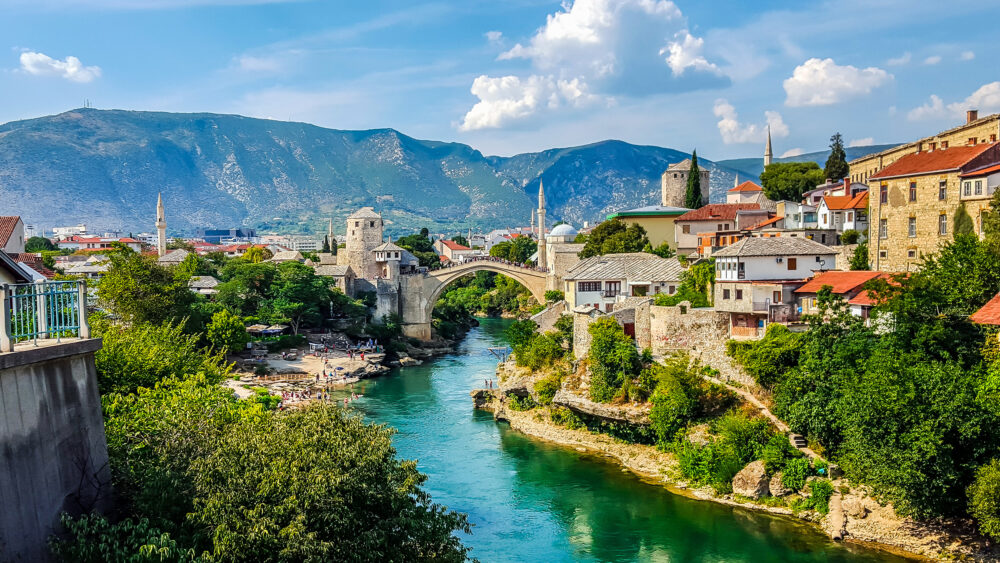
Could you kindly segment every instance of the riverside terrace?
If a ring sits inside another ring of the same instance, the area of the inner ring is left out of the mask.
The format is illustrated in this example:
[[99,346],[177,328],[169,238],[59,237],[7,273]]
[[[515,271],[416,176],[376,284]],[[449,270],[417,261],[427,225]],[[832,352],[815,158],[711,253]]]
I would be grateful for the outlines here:
[[50,558],[46,540],[58,530],[60,513],[76,514],[105,509],[110,503],[110,473],[94,357],[101,344],[100,339],[92,339],[87,321],[85,281],[59,282],[40,280],[33,283],[0,283],[0,507],[0,560],[25,561],[44,561]]

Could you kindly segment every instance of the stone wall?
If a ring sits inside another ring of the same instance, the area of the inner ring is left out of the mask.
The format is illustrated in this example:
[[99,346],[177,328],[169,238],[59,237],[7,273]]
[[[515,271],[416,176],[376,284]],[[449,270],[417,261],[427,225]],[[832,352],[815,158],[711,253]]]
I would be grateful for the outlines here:
[[535,322],[538,326],[538,332],[543,333],[555,330],[555,324],[561,316],[568,312],[566,300],[562,300],[553,304],[542,311],[532,316],[531,320]]
[[[858,245],[859,244],[847,244],[843,245],[833,246],[831,248],[837,252],[835,259],[835,268],[838,270],[850,270],[850,262],[854,252]],[[864,233],[867,237],[867,233]]]
[[110,501],[110,471],[93,353],[100,348],[100,340],[80,340],[23,349],[0,355],[0,524],[0,561],[45,561],[50,559],[46,541],[58,529],[60,512],[75,514],[106,509]]
[[663,355],[678,351],[687,351],[693,359],[699,360],[702,364],[718,370],[723,380],[734,380],[746,385],[753,383],[726,354],[726,343],[729,338],[729,314],[709,308],[691,308],[687,301],[672,307],[651,305],[649,314],[653,355]]

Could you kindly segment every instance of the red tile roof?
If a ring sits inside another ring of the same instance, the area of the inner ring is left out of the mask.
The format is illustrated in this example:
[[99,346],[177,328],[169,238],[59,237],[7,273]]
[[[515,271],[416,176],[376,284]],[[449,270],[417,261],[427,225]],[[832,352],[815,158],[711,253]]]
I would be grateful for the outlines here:
[[441,240],[442,244],[452,250],[471,250],[471,248],[460,244],[452,240]]
[[9,255],[17,262],[28,266],[48,279],[54,278],[55,272],[45,267],[41,256],[33,253],[15,253]]
[[751,181],[746,181],[728,190],[728,192],[759,192],[764,191],[762,187]]
[[105,243],[109,244],[113,242],[130,243],[139,243],[139,241],[135,239],[127,237],[115,238],[89,237],[81,237],[77,235],[67,238],[67,242],[82,243]]
[[772,225],[785,218],[782,216],[775,216],[775,217],[768,219],[749,228],[749,230],[755,230],[770,225]]
[[840,196],[824,196],[823,199],[829,209],[834,210],[867,209],[868,205],[868,192],[864,191],[852,196],[848,195]]
[[17,224],[20,220],[20,216],[0,216],[0,247],[6,246],[9,240],[12,235]]
[[816,275],[805,284],[794,291],[797,293],[816,293],[824,286],[831,286],[833,293],[838,294],[844,294],[857,289],[870,280],[883,275],[879,272],[871,271],[827,271]]
[[674,222],[689,221],[728,220],[734,220],[738,211],[751,210],[760,210],[760,205],[756,203],[737,203],[733,204],[709,204],[702,207],[685,213],[676,218]]
[[877,304],[872,294],[867,290],[863,290],[847,302],[852,305],[867,306],[873,306]]
[[1000,172],[1000,164],[989,166],[989,167],[961,174],[959,175],[964,178],[967,177],[973,177],[982,176],[998,172]]
[[904,156],[869,178],[869,180],[874,180],[955,170],[959,168],[992,147],[996,146],[996,142],[971,146],[962,146],[945,149],[915,153]]
[[1000,325],[1000,294],[998,294],[979,310],[969,317],[973,322],[979,324]]

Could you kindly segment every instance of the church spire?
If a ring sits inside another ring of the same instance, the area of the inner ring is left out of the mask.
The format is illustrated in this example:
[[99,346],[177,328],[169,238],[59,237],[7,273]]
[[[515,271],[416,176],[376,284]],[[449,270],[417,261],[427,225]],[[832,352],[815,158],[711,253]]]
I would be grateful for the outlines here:
[[767,131],[767,137],[764,156],[764,165],[765,167],[771,164],[773,158],[771,136],[770,127],[768,124]]

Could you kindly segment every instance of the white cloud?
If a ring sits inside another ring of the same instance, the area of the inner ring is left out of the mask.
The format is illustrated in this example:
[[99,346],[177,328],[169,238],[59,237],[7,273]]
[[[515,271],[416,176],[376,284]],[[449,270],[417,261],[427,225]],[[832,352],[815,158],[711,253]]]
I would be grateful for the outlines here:
[[725,144],[760,142],[765,142],[769,125],[772,137],[782,138],[789,136],[789,129],[778,112],[770,111],[765,112],[766,123],[761,125],[740,123],[736,109],[726,99],[717,99],[714,105],[713,111],[716,117],[720,118],[716,125]]
[[500,31],[487,31],[484,35],[490,44],[500,44],[503,39],[503,33]]
[[42,53],[30,51],[25,51],[20,54],[21,71],[38,76],[55,76],[79,83],[85,83],[90,82],[101,75],[101,69],[97,66],[84,66],[76,56],[68,56],[62,60],[52,58]]
[[934,55],[928,57],[923,61],[925,65],[935,65],[941,62],[942,57],[938,55]]
[[859,147],[870,146],[875,144],[873,137],[866,137],[864,138],[856,139],[849,141],[847,147]]
[[910,52],[906,52],[900,56],[895,58],[891,58],[887,60],[887,65],[894,66],[898,66],[907,64],[912,60],[912,55]]
[[263,56],[265,57],[246,55],[242,55],[235,60],[236,64],[240,70],[251,72],[277,72],[283,69],[282,63],[277,57],[271,56]]
[[547,76],[533,75],[524,80],[516,76],[493,77],[481,75],[472,83],[471,92],[480,100],[468,111],[459,127],[462,132],[490,128],[497,128],[534,115],[542,109],[553,109],[565,106],[578,107],[596,99],[596,97],[588,93],[586,84],[579,79],[565,80]]
[[960,54],[959,59],[959,60],[963,61],[967,61],[972,60],[975,58],[975,53],[972,51],[965,51]]
[[928,119],[962,118],[967,110],[978,110],[983,113],[1000,111],[1000,81],[995,81],[983,85],[964,100],[946,105],[938,95],[931,95],[928,102],[908,112],[907,118],[912,121]]
[[780,155],[780,158],[783,158],[799,156],[805,153],[804,149],[800,148],[793,148],[786,151]]
[[666,59],[668,65],[675,76],[680,76],[689,68],[716,73],[720,71],[716,65],[709,62],[701,53],[704,43],[703,39],[692,36],[686,28],[675,34],[674,39],[667,46],[660,50],[661,55],[669,53]]
[[787,95],[785,104],[791,107],[831,105],[868,94],[874,89],[891,81],[894,77],[884,70],[874,67],[859,69],[850,65],[839,66],[830,58],[824,59],[812,58],[795,68],[791,77],[785,80],[783,85]]

